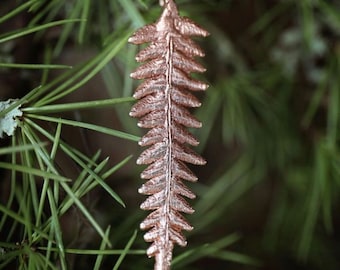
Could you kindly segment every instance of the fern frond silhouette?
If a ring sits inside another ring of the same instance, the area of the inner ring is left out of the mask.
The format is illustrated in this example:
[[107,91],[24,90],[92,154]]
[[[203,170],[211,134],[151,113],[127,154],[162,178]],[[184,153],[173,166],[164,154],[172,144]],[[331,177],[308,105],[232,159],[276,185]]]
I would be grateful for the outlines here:
[[145,164],[149,166],[141,173],[141,178],[148,181],[139,189],[139,193],[150,195],[141,205],[142,210],[153,210],[139,226],[144,230],[149,230],[144,236],[145,241],[153,243],[146,252],[149,257],[155,256],[155,270],[161,270],[170,269],[174,244],[186,246],[186,240],[181,230],[189,231],[193,229],[180,212],[190,214],[194,211],[183,197],[194,199],[196,195],[183,184],[183,180],[195,182],[197,178],[185,163],[203,165],[207,162],[187,145],[195,146],[199,143],[186,128],[201,128],[201,122],[191,115],[188,108],[201,106],[200,101],[189,91],[203,91],[207,89],[207,84],[190,77],[191,72],[204,72],[205,68],[193,58],[205,56],[203,51],[189,36],[207,36],[208,32],[197,25],[188,18],[180,17],[175,3],[171,0],[166,0],[162,2],[164,9],[158,22],[142,27],[130,37],[129,42],[136,44],[150,43],[147,47],[139,52],[136,57],[137,62],[146,62],[131,73],[131,78],[144,80],[136,89],[134,97],[139,100],[131,109],[130,116],[139,118],[138,127],[150,129],[142,138],[138,144],[146,148],[137,160],[137,164]]

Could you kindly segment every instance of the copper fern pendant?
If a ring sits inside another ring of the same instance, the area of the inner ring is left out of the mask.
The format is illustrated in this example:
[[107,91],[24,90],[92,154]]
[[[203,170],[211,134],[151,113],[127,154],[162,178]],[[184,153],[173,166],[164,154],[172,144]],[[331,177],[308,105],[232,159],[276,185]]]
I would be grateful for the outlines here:
[[151,129],[142,138],[138,144],[149,147],[138,157],[137,164],[145,164],[149,166],[141,173],[141,178],[148,180],[139,190],[141,194],[150,195],[141,205],[142,210],[153,210],[139,226],[144,230],[149,230],[144,236],[145,241],[153,242],[146,252],[149,257],[155,256],[155,270],[163,270],[170,269],[173,247],[175,243],[181,246],[186,246],[186,240],[181,230],[193,230],[192,226],[187,222],[180,212],[191,214],[193,210],[182,196],[192,199],[196,196],[183,184],[183,180],[195,182],[197,178],[185,164],[205,165],[206,161],[186,145],[196,146],[198,142],[184,127],[201,128],[201,123],[191,114],[187,108],[200,106],[201,102],[189,91],[202,91],[207,89],[208,85],[200,81],[190,78],[190,72],[204,72],[205,68],[195,61],[196,56],[204,57],[204,53],[200,47],[191,40],[189,36],[207,36],[208,32],[197,25],[188,18],[180,17],[176,6],[173,0],[164,0],[160,3],[164,8],[162,15],[157,22],[138,29],[128,41],[135,44],[150,43],[147,47],[139,52],[136,57],[137,62],[146,62],[134,71],[130,76],[135,79],[144,79],[143,83],[139,85],[134,94],[135,98],[140,100],[131,108],[130,116],[139,118],[138,127]]

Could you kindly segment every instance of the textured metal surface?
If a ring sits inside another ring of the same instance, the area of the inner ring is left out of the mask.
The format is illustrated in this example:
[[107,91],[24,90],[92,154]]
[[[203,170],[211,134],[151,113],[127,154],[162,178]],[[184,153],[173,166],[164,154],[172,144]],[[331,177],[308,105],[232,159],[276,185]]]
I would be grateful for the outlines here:
[[160,4],[163,8],[163,13],[157,22],[140,28],[130,37],[129,42],[136,44],[151,43],[137,54],[136,60],[144,63],[131,73],[132,78],[144,80],[135,91],[134,97],[139,100],[131,109],[130,116],[139,118],[138,127],[151,129],[142,138],[138,144],[149,147],[142,152],[137,160],[137,164],[147,164],[148,166],[140,176],[147,180],[138,191],[149,196],[141,205],[141,209],[152,211],[139,226],[144,230],[149,230],[144,236],[145,241],[152,242],[146,253],[150,257],[155,257],[155,270],[163,270],[170,269],[174,244],[185,246],[187,242],[182,232],[192,230],[192,226],[187,222],[180,212],[190,214],[195,212],[183,197],[194,199],[196,195],[184,185],[183,181],[197,181],[197,178],[185,164],[205,165],[206,161],[187,146],[190,145],[194,146],[199,143],[186,128],[201,128],[201,123],[189,112],[188,108],[201,106],[199,100],[190,92],[207,90],[208,85],[189,76],[193,72],[204,72],[205,68],[194,59],[198,56],[203,57],[205,52],[189,37],[194,36],[207,36],[208,32],[197,25],[188,18],[180,17],[175,3],[171,0],[161,0]]

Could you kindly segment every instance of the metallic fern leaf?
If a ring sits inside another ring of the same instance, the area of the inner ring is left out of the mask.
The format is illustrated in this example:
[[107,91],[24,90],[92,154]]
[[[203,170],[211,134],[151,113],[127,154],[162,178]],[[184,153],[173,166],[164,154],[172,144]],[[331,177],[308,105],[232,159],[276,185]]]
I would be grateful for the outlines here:
[[139,226],[144,230],[149,230],[144,236],[145,241],[153,243],[146,252],[149,257],[155,256],[155,270],[163,270],[170,269],[174,244],[181,246],[186,246],[186,240],[182,232],[184,230],[189,231],[193,229],[180,212],[190,214],[195,211],[184,198],[194,199],[196,195],[184,185],[183,180],[194,182],[198,179],[184,163],[203,165],[207,162],[187,145],[196,146],[200,142],[185,128],[200,128],[202,123],[189,112],[188,108],[199,107],[202,103],[190,92],[207,90],[208,85],[189,76],[193,72],[204,72],[205,68],[194,59],[198,56],[203,57],[205,52],[189,37],[194,36],[207,36],[208,32],[197,25],[188,18],[180,17],[176,6],[173,0],[162,0],[163,12],[159,20],[138,30],[130,37],[129,42],[136,44],[150,43],[147,47],[141,50],[136,57],[136,62],[144,62],[130,76],[135,79],[145,80],[135,90],[134,97],[139,100],[131,109],[130,116],[139,118],[138,127],[150,129],[141,139],[139,144],[147,149],[143,151],[137,160],[137,164],[145,164],[149,166],[141,173],[141,178],[146,180],[138,192],[150,196],[140,205],[141,209],[152,211]]

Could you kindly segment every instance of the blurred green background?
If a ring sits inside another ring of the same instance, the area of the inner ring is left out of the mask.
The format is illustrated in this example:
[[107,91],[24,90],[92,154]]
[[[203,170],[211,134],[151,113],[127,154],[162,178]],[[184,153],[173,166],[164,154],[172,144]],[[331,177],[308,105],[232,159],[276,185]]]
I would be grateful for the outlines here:
[[[173,269],[226,269],[230,270],[257,269],[279,270],[288,269],[340,269],[339,202],[340,180],[339,116],[340,92],[340,1],[327,0],[176,0],[182,15],[190,17],[210,32],[210,37],[196,40],[206,52],[206,57],[200,60],[209,70],[199,78],[210,83],[210,89],[198,95],[204,105],[193,113],[203,122],[203,128],[192,131],[201,143],[196,149],[208,160],[207,166],[192,168],[199,178],[199,182],[189,186],[198,196],[191,203],[197,211],[187,218],[196,229],[188,234],[188,248],[175,248]],[[81,67],[83,62],[100,54],[109,44],[140,27],[157,19],[161,11],[157,0],[47,0],[26,1],[1,0],[0,5],[0,40],[8,35],[58,20],[83,19],[44,29],[0,43],[0,99],[20,98],[39,85],[44,85],[63,75],[64,69],[56,69],[15,67],[4,64],[22,63],[32,64],[45,63]],[[125,208],[116,204],[103,188],[94,189],[83,197],[82,201],[103,228],[111,225],[110,240],[114,249],[123,249],[135,230],[139,230],[130,252],[147,249],[138,226],[147,213],[138,209],[145,198],[136,192],[142,181],[139,177],[142,168],[134,163],[141,150],[134,141],[113,137],[93,131],[66,126],[62,130],[62,139],[89,157],[101,149],[101,158],[110,157],[109,165],[113,166],[129,155],[134,155],[126,164],[105,181],[124,200]],[[138,65],[133,58],[139,48],[125,42],[117,54],[76,91],[59,99],[57,103],[63,103],[112,98],[130,97],[138,83],[129,78],[129,73]],[[128,114],[132,102],[103,109],[73,110],[56,115],[65,118],[105,126],[138,136],[142,134]],[[75,206],[60,217],[64,248],[85,249],[99,249],[101,238]],[[7,219],[0,229],[0,241],[16,243],[25,239],[20,226]],[[154,262],[143,254],[127,254],[118,269],[151,269]],[[92,269],[97,256],[66,254],[68,269]],[[1,169],[0,174],[0,203],[6,205],[11,187],[9,170]],[[79,173],[79,168],[61,154],[55,162],[64,174],[72,179]],[[120,255],[105,255],[100,269],[111,269]],[[14,259],[5,269],[25,269],[25,263]],[[0,140],[0,147],[9,147],[11,138]],[[55,130],[51,123],[44,126],[45,130]],[[50,259],[59,269],[59,258]],[[43,244],[35,242],[27,244],[32,248]],[[3,248],[0,257],[7,253],[12,248]],[[4,154],[0,160],[9,160]],[[17,209],[15,202],[10,208]]]

